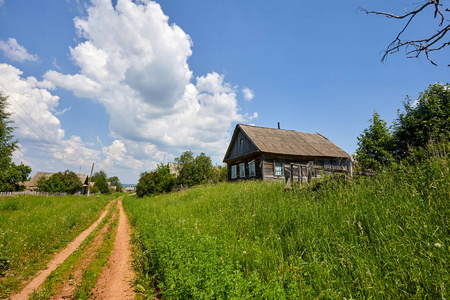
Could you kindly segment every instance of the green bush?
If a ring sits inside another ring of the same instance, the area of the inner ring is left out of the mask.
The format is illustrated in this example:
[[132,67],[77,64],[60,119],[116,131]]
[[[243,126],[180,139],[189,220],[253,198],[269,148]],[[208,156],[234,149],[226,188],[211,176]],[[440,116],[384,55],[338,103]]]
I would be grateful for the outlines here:
[[169,166],[167,165],[160,164],[155,171],[151,172],[146,172],[142,173],[138,183],[136,187],[136,194],[140,197],[153,194],[158,194],[162,193],[169,192],[174,188],[176,180],[174,175],[170,173]]

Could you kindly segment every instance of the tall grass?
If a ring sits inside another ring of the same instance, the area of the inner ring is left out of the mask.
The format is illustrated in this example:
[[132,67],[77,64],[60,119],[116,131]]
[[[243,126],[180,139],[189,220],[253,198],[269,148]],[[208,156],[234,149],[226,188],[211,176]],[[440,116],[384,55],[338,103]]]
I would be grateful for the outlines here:
[[0,258],[7,263],[6,271],[0,278],[0,298],[8,297],[13,291],[18,291],[23,281],[34,275],[39,269],[43,269],[53,254],[65,246],[94,221],[96,216],[109,201],[116,196],[112,195],[99,197],[67,196],[63,197],[28,196],[4,197],[0,198]]
[[140,284],[150,292],[152,286],[159,290],[163,298],[172,299],[194,298],[198,299],[261,298],[266,299],[329,298],[333,299],[352,298],[428,298],[433,299],[448,298],[450,259],[450,167],[447,159],[432,159],[415,166],[397,165],[385,170],[377,178],[355,178],[353,182],[329,181],[318,186],[285,192],[282,184],[262,182],[246,182],[205,186],[186,191],[140,199],[131,196],[124,199],[125,208],[131,215],[131,221],[136,227],[142,254],[139,264],[141,269]]

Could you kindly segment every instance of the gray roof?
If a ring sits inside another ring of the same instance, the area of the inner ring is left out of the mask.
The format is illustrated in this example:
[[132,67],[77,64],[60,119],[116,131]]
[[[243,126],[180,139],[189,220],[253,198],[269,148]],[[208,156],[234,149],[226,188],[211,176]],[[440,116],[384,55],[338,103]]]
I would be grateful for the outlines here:
[[238,130],[241,129],[254,145],[260,152],[282,155],[309,157],[350,158],[350,155],[330,141],[322,135],[318,133],[305,133],[291,130],[277,129],[238,124],[237,125],[224,160],[227,159],[237,136]]
[[[31,179],[28,183],[27,186],[30,187],[34,187],[37,185],[37,181],[42,177],[43,177],[46,179],[47,179],[52,175],[56,173],[44,172],[37,172]],[[76,174],[77,176],[84,185],[88,177],[88,174]]]

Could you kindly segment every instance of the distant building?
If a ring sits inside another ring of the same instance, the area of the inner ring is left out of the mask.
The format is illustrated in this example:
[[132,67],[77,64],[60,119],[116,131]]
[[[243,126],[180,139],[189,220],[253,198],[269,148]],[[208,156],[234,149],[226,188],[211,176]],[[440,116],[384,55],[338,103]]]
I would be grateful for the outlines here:
[[168,162],[169,169],[169,173],[175,175],[175,177],[178,177],[179,173],[179,164],[174,162]]
[[344,170],[351,175],[352,171],[352,163],[350,155],[320,134],[305,133],[296,131],[252,126],[248,125],[237,124],[223,161],[227,166],[227,180],[232,181],[242,179],[284,180],[286,173],[290,173],[291,169],[291,164],[295,180],[298,180],[299,176],[308,176],[302,172],[305,165],[314,166],[312,176],[318,176],[320,172],[316,172],[320,167],[328,172]]
[[[29,191],[36,191],[37,189],[37,183],[40,178],[44,178],[46,180],[55,173],[45,172],[37,172],[31,179],[30,181],[26,182],[26,189]],[[76,174],[77,176],[80,180],[83,185],[83,188],[81,192],[83,194],[87,191],[88,181],[88,174]]]

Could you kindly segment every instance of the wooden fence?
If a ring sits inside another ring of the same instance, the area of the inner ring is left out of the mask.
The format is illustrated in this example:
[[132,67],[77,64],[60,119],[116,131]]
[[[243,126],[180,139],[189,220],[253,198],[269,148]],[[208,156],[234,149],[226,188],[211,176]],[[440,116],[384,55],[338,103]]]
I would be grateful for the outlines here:
[[290,188],[294,182],[294,177],[297,177],[298,181],[298,185],[301,187],[304,181],[305,182],[311,183],[311,179],[314,177],[318,177],[316,173],[323,171],[327,173],[345,173],[351,176],[352,172],[351,167],[339,166],[328,166],[324,167],[320,166],[314,166],[313,162],[309,162],[308,164],[297,164],[291,163],[289,168],[285,168],[284,172],[286,179],[286,184],[285,188]]

